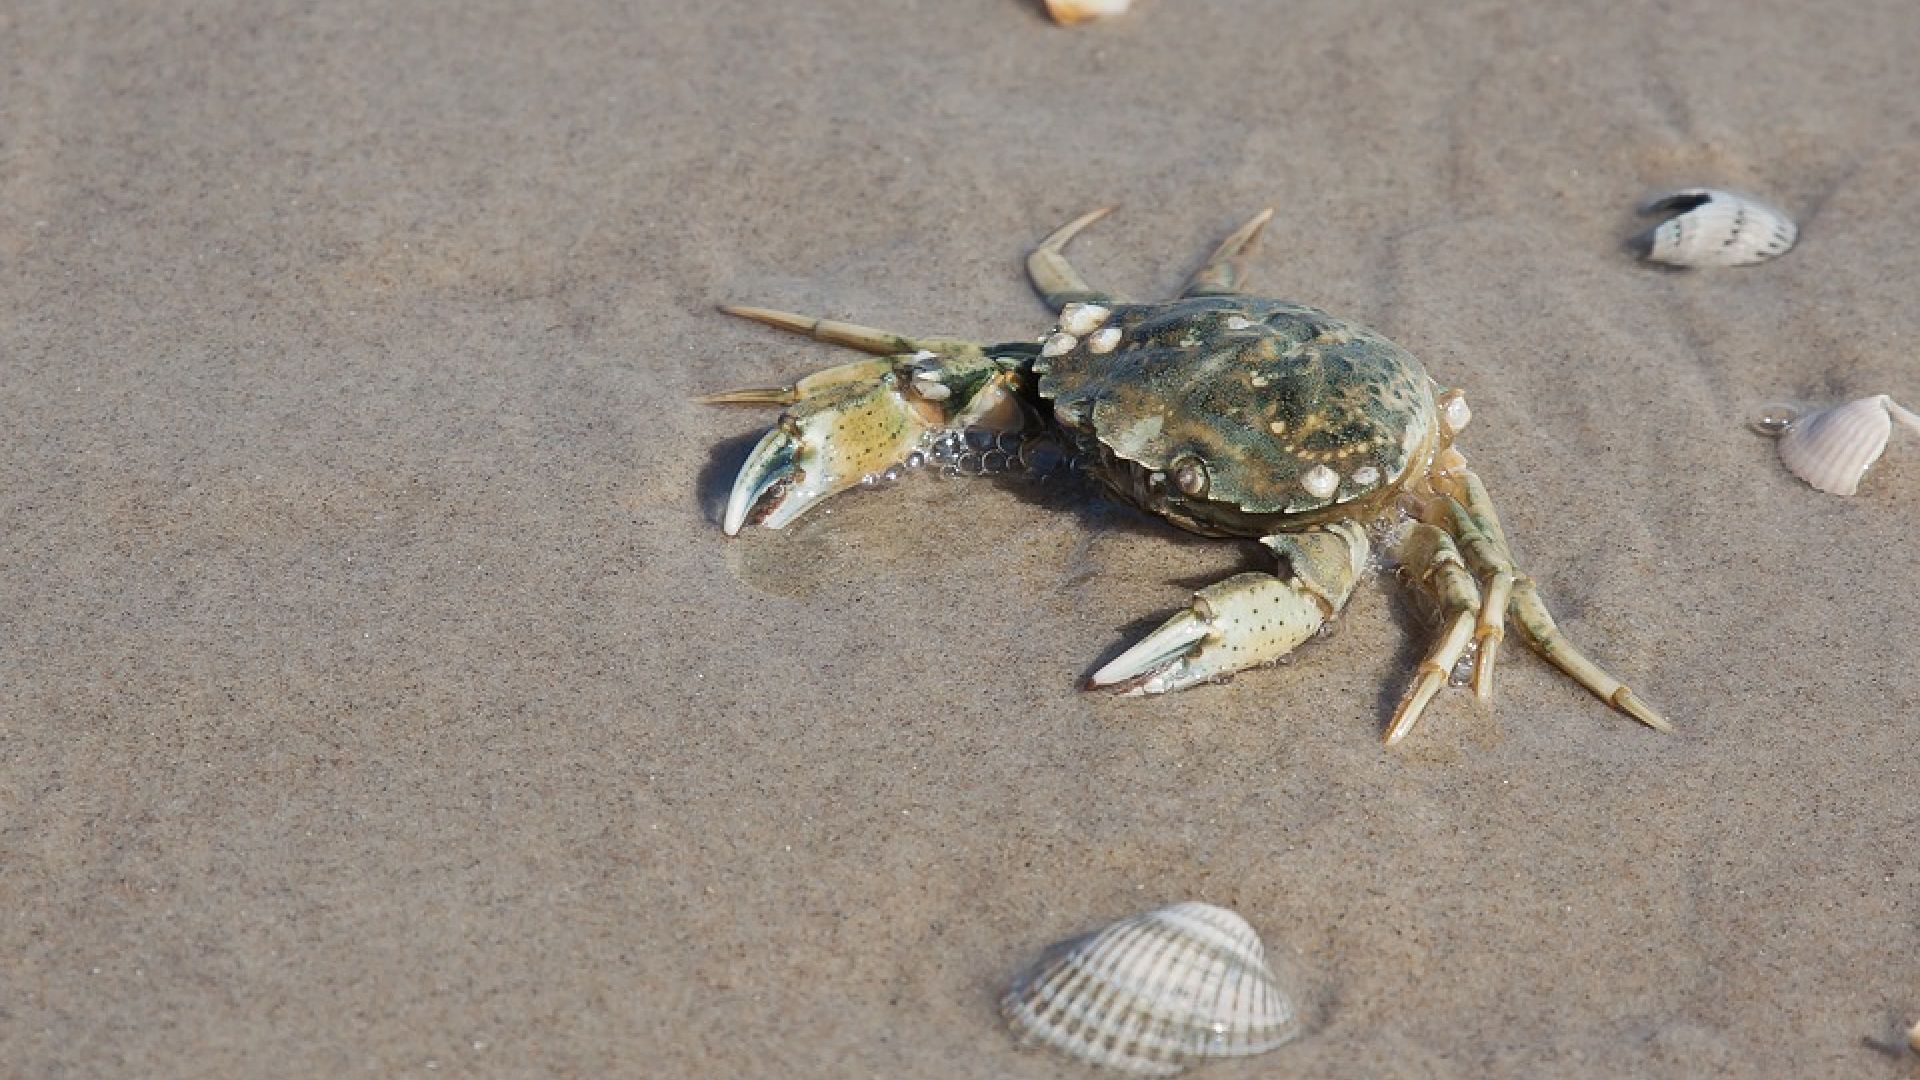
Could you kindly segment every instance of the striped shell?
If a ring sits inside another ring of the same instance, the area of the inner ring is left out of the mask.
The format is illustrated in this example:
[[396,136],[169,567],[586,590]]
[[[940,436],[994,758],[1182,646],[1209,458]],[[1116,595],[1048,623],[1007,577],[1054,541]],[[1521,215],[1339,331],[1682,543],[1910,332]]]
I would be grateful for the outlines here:
[[1846,496],[1853,495],[1867,470],[1882,455],[1891,433],[1891,419],[1897,417],[1905,425],[1920,432],[1920,417],[1896,404],[1884,393],[1793,418],[1779,434],[1778,451],[1782,461],[1792,473],[1820,491]]
[[1252,1055],[1275,1049],[1300,1032],[1298,1009],[1265,960],[1264,949],[1254,930],[1234,912],[1208,904],[1190,901],[1134,917],[1052,947],[1004,996],[1001,1009],[1022,1045],[1045,1044],[1084,1062],[1140,1075],[1171,1076],[1208,1058]]
[[1754,200],[1728,192],[1704,188],[1682,189],[1654,200],[1641,209],[1643,213],[1681,212],[1636,239],[1642,258],[1681,268],[1746,266],[1763,262],[1789,251],[1797,239],[1797,227],[1783,212]]

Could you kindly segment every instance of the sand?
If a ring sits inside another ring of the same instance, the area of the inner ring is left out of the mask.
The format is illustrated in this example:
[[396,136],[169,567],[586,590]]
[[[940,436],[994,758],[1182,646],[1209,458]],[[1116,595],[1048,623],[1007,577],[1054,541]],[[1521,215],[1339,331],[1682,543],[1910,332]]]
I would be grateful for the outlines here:
[[[677,4],[25,3],[0,10],[0,990],[0,1070],[19,1076],[1043,1077],[1091,1075],[1007,1041],[993,999],[1038,948],[1107,919],[1184,898],[1235,907],[1315,988],[1313,1031],[1270,1058],[1208,1066],[1204,1076],[1914,1076],[1903,1027],[1920,1012],[1920,760],[1916,739],[1920,445],[1897,442],[1854,500],[1819,495],[1786,475],[1744,419],[1774,398],[1918,397],[1920,16],[1909,1],[1545,5],[1143,0],[1123,22],[1063,31],[1022,0]],[[1032,337],[1049,324],[1018,268],[1029,243],[1084,208],[1120,205],[1074,249],[1090,278],[1142,298],[1172,291],[1216,238],[1263,205],[1279,211],[1254,263],[1256,286],[1376,325],[1473,399],[1467,447],[1567,631],[1676,720],[1669,738],[1623,720],[1530,654],[1508,652],[1491,713],[1450,692],[1403,749],[1378,738],[1433,624],[1389,576],[1364,584],[1336,633],[1286,666],[1154,701],[1082,693],[1078,679],[1248,553],[1181,534],[1080,489],[915,477],[889,492],[851,494],[784,532],[719,535],[724,488],[768,414],[694,405],[697,393],[793,378],[845,355],[715,314],[729,300],[990,340]],[[1799,219],[1800,247],[1758,269],[1688,274],[1642,268],[1622,248],[1641,198],[1696,183],[1753,191]]]

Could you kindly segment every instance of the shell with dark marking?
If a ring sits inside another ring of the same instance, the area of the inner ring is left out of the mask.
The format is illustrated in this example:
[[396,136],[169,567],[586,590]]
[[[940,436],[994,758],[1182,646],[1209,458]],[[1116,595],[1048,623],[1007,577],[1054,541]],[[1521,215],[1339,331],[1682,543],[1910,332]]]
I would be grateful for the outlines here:
[[1641,213],[1678,213],[1634,240],[1642,258],[1680,268],[1729,267],[1753,265],[1786,253],[1797,240],[1797,226],[1780,210],[1742,195],[1706,188],[1681,189],[1645,204]]

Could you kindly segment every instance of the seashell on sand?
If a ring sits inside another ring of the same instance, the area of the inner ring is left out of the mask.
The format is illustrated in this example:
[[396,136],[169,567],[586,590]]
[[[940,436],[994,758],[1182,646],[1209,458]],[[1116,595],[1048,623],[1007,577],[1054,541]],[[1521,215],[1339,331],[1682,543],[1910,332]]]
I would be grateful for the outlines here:
[[1130,7],[1132,0],[1045,0],[1049,13],[1058,24],[1071,25],[1090,20],[1104,18],[1124,13]]
[[1844,496],[1853,495],[1866,472],[1882,455],[1889,439],[1893,419],[1920,433],[1920,416],[1900,406],[1884,393],[1825,409],[1798,415],[1773,407],[1755,425],[1769,433],[1777,433],[1779,456],[1790,472],[1820,491]]
[[1002,998],[1002,1012],[1022,1045],[1046,1045],[1087,1063],[1140,1075],[1171,1076],[1210,1058],[1243,1056],[1267,1052],[1294,1038],[1301,1031],[1300,1007],[1266,962],[1264,947],[1251,926],[1231,910],[1190,901],[1129,918],[1051,947]]
[[1763,262],[1789,251],[1797,239],[1797,226],[1784,213],[1770,206],[1738,194],[1707,188],[1692,188],[1673,192],[1649,202],[1641,210],[1642,214],[1680,212],[1634,240],[1633,245],[1643,259],[1683,268],[1747,266]]

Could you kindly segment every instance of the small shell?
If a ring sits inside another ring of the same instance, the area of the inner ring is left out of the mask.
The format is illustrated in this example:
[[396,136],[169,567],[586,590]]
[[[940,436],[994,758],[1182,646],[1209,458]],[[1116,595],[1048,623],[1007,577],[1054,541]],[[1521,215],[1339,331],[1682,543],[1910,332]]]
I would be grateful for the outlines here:
[[1788,251],[1797,239],[1797,226],[1784,214],[1775,208],[1737,194],[1706,188],[1682,189],[1649,202],[1640,211],[1647,214],[1677,211],[1681,212],[1634,240],[1642,258],[1682,268],[1748,266],[1766,261]]
[[1132,0],[1045,0],[1049,13],[1058,24],[1071,25],[1090,20],[1103,18],[1125,13],[1130,6]]
[[1759,423],[1762,428],[1779,428],[1778,453],[1789,471],[1820,491],[1846,496],[1854,494],[1867,469],[1883,454],[1891,432],[1892,417],[1920,432],[1920,418],[1881,394],[1785,420],[1773,410]]
[[1130,918],[1051,948],[1003,997],[1002,1011],[1023,1045],[1045,1044],[1087,1063],[1142,1075],[1171,1076],[1208,1058],[1252,1055],[1274,1049],[1300,1033],[1299,1010],[1265,961],[1264,948],[1252,928],[1233,911],[1191,901]]

